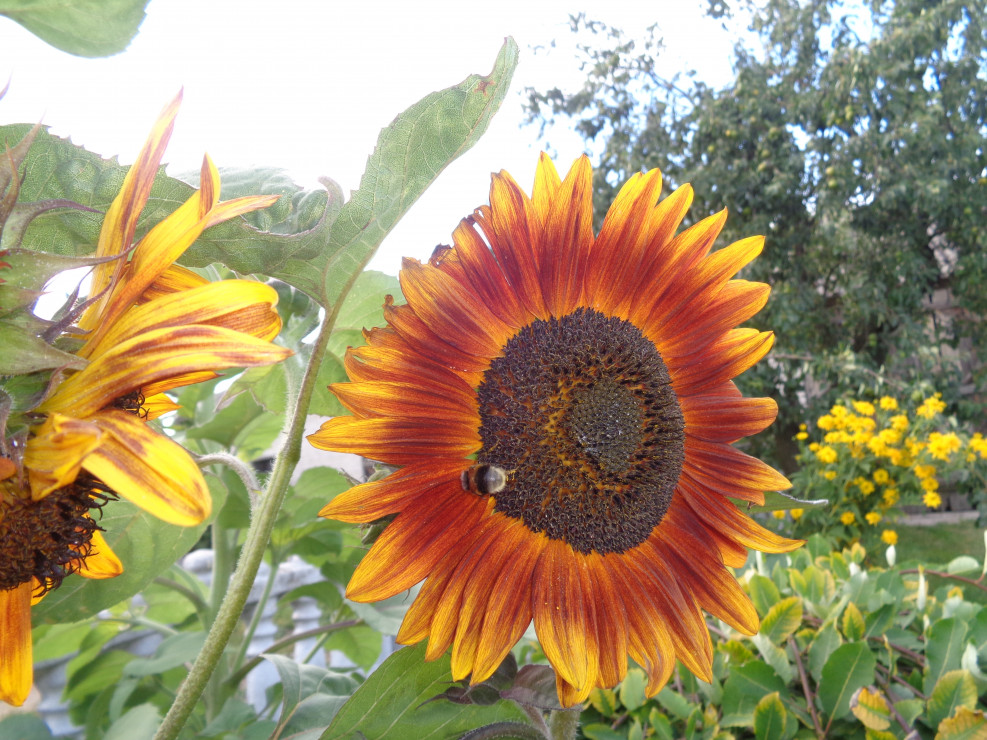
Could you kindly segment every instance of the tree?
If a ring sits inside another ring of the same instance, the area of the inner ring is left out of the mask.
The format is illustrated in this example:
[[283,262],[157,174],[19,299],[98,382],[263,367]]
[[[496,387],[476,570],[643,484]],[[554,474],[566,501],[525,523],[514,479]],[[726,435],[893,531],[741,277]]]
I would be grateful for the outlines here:
[[658,166],[671,186],[691,181],[697,195],[690,213],[697,220],[726,206],[731,214],[719,245],[756,232],[767,235],[766,251],[742,276],[772,284],[772,300],[751,324],[778,334],[772,362],[740,379],[746,390],[780,396],[780,423],[774,426],[781,464],[790,466],[791,438],[809,406],[830,403],[834,395],[892,383],[900,391],[917,383],[933,386],[971,418],[985,385],[987,290],[987,152],[987,8],[957,0],[875,0],[852,9],[835,0],[770,0],[761,8],[745,6],[759,50],[740,42],[734,49],[734,80],[717,90],[686,74],[664,79],[656,70],[661,43],[653,26],[641,46],[620,31],[580,16],[571,18],[571,30],[592,32],[601,44],[581,46],[587,78],[578,92],[528,90],[527,117],[545,132],[550,124],[570,118],[600,160],[594,177],[598,204],[610,203],[617,187],[633,172]]

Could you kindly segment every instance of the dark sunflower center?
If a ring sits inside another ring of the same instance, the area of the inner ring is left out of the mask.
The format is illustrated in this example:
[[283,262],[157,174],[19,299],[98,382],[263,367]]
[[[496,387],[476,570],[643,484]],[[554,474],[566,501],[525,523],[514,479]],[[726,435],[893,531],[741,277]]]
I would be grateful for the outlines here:
[[562,318],[532,322],[506,343],[502,356],[493,361],[478,389],[482,447],[477,459],[508,471],[508,484],[495,495],[497,511],[522,520],[529,529],[566,542],[579,552],[621,553],[642,543],[661,521],[669,506],[684,460],[684,419],[665,364],[653,343],[633,324],[589,309],[580,309]]
[[58,587],[64,577],[75,571],[77,563],[90,553],[93,532],[100,527],[87,514],[90,510],[101,508],[110,496],[98,482],[80,477],[76,483],[56,491],[39,501],[4,495],[0,496],[0,590],[9,590],[35,578],[40,581],[44,592]]

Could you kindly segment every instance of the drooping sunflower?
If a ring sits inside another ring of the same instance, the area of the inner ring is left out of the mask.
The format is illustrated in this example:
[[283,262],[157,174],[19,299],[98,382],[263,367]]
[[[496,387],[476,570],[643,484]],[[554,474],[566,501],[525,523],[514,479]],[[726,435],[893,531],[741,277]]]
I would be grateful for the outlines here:
[[731,380],[762,358],[772,346],[773,333],[735,327],[755,314],[767,301],[769,286],[731,278],[761,251],[763,239],[755,236],[710,252],[727,216],[723,211],[675,234],[691,202],[692,189],[685,185],[660,202],[661,172],[634,175],[621,189],[597,236],[593,236],[591,167],[586,157],[577,160],[563,181],[543,153],[530,199],[505,171],[493,177],[489,202],[459,224],[452,247],[439,247],[428,264],[406,259],[399,279],[408,305],[384,305],[387,327],[366,332],[367,345],[347,353],[348,382],[331,387],[352,416],[333,418],[308,439],[317,447],[360,454],[401,469],[382,480],[358,485],[326,505],[321,515],[359,524],[397,514],[358,566],[346,593],[356,601],[380,601],[425,580],[399,631],[400,644],[429,640],[426,657],[434,660],[452,646],[452,677],[477,683],[489,677],[533,620],[540,643],[555,671],[562,705],[577,705],[596,686],[611,687],[623,679],[630,655],[648,674],[648,696],[662,689],[678,660],[703,680],[711,679],[712,645],[701,609],[749,635],[760,627],[754,607],[728,569],[744,564],[748,547],[768,552],[787,552],[801,545],[760,527],[729,499],[763,503],[763,493],[791,486],[781,474],[731,445],[770,426],[778,410],[773,399],[743,397]]
[[146,422],[175,407],[164,391],[216,377],[218,369],[269,364],[284,359],[291,351],[270,343],[282,326],[276,310],[277,294],[271,287],[244,279],[210,282],[173,263],[208,226],[272,203],[276,196],[250,197],[219,203],[219,175],[208,156],[203,163],[201,187],[191,198],[134,244],[138,218],[146,203],[180,103],[180,94],[163,112],[103,221],[96,256],[117,258],[99,265],[93,275],[92,300],[80,318],[77,333],[64,338],[84,361],[82,369],[65,371],[53,382],[46,397],[27,417],[39,420],[20,437],[4,441],[0,485],[0,699],[20,706],[32,685],[30,607],[72,572],[92,579],[118,576],[123,566],[102,537],[92,512],[120,495],[166,522],[188,526],[202,522],[210,513],[211,503],[205,479],[186,450]]

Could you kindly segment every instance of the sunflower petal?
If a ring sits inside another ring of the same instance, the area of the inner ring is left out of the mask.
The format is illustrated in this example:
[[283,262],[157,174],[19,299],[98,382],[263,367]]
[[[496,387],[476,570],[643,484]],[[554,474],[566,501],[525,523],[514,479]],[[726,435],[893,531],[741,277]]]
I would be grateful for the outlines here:
[[97,529],[93,531],[90,539],[91,549],[88,555],[78,560],[75,572],[84,577],[92,579],[105,579],[119,576],[123,571],[123,565],[119,559],[106,542],[101,532]]
[[33,681],[33,674],[30,609],[31,601],[32,583],[28,582],[8,590],[0,590],[0,634],[3,638],[0,642],[0,700],[16,706],[21,706],[30,692]]
[[115,492],[163,521],[183,526],[193,526],[205,520],[211,512],[211,498],[202,473],[184,448],[150,428],[136,416],[122,411],[107,410],[90,418],[105,433],[101,446],[86,458],[83,466]]

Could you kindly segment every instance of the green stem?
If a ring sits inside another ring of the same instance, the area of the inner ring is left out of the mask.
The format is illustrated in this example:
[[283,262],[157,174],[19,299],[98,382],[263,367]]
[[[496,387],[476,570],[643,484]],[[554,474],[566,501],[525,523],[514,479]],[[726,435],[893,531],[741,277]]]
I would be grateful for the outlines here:
[[290,477],[299,459],[305,421],[311,397],[314,390],[318,372],[338,309],[324,323],[314,346],[287,429],[286,443],[274,466],[266,493],[254,511],[237,566],[204,646],[156,734],[153,740],[175,740],[195,707],[224,651],[230,637],[238,624],[290,483]]
[[569,710],[555,710],[551,712],[549,720],[549,726],[551,740],[575,740],[577,732],[580,714],[579,709],[573,709]]

